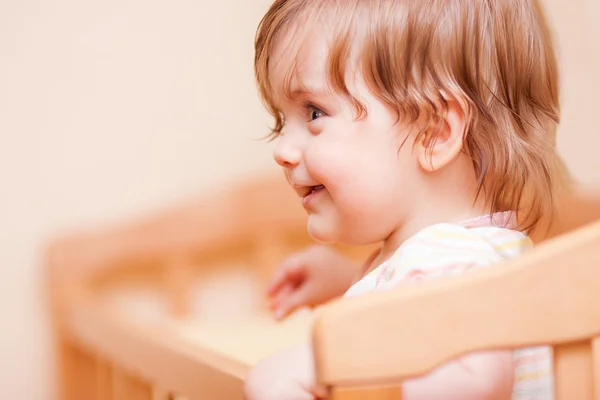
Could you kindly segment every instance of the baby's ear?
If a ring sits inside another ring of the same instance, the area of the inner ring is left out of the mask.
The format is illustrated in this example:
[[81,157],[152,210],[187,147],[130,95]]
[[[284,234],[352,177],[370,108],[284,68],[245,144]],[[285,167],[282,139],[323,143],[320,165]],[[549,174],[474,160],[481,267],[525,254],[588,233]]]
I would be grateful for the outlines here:
[[467,119],[463,108],[457,101],[451,100],[447,100],[447,109],[445,115],[441,116],[436,116],[423,134],[421,140],[417,143],[418,149],[418,160],[421,167],[425,170],[431,172],[437,171],[443,168],[457,158],[463,148],[464,140],[467,124]]

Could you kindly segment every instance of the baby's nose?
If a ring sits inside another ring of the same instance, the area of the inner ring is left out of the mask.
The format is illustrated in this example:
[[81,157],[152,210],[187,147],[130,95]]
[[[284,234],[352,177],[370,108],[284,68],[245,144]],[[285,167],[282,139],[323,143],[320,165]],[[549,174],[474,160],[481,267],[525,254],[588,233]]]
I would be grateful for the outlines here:
[[295,167],[301,162],[302,156],[302,152],[299,146],[294,146],[291,142],[284,140],[280,140],[277,144],[274,151],[274,158],[277,163],[281,166],[287,168]]

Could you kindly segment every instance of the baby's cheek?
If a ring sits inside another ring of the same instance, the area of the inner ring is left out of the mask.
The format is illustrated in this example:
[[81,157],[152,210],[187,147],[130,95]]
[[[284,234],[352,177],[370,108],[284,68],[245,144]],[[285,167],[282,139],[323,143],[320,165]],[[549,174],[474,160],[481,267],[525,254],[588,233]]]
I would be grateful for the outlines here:
[[344,150],[341,146],[334,144],[323,144],[324,145],[311,149],[305,155],[308,171],[314,179],[328,187],[336,183],[345,181],[352,173],[350,164]]
[[324,143],[320,146],[313,149],[305,154],[308,171],[312,177],[327,188],[336,205],[342,208],[341,212],[351,214],[371,214],[369,209],[379,207],[384,200],[389,197],[389,186],[387,181],[391,178],[389,171],[382,168],[381,157],[369,157],[367,148],[358,149],[354,146],[347,146],[339,142],[335,143]]

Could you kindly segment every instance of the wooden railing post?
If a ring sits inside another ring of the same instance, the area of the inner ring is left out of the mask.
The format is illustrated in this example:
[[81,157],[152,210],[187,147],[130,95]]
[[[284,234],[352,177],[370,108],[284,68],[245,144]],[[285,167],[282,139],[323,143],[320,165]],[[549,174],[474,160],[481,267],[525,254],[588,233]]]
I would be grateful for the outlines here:
[[571,400],[573,399],[590,400],[594,398],[593,378],[593,367],[592,346],[590,340],[576,343],[554,346],[554,363],[555,397],[556,400]]
[[165,267],[165,280],[169,306],[169,310],[174,317],[183,317],[188,316],[191,311],[191,300],[193,276],[193,262],[192,257],[186,254],[179,253],[175,253],[167,259],[167,264]]
[[105,360],[100,357],[96,358],[96,386],[97,400],[113,400],[114,396],[113,396],[112,373],[112,367],[109,362]]
[[600,337],[597,337],[592,340],[592,347],[593,377],[592,375],[593,382],[594,396],[594,400],[600,400]]
[[63,362],[64,374],[64,391],[62,394],[65,400],[73,400],[86,399],[95,400],[99,398],[97,394],[96,363],[94,356],[78,346],[70,342],[66,342],[62,355],[64,358]]
[[113,385],[114,400],[153,400],[153,391],[150,384],[126,372],[116,368],[114,368],[112,377]]

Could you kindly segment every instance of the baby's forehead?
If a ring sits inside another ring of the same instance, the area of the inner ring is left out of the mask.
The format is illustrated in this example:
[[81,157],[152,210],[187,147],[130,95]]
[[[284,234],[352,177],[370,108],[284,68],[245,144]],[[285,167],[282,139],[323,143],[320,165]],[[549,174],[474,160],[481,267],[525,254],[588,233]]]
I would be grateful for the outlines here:
[[291,91],[306,89],[319,89],[323,90],[328,86],[327,71],[327,64],[329,49],[329,44],[323,37],[310,32],[301,35],[297,30],[283,34],[277,41],[269,58],[269,79],[273,94],[279,97]]

